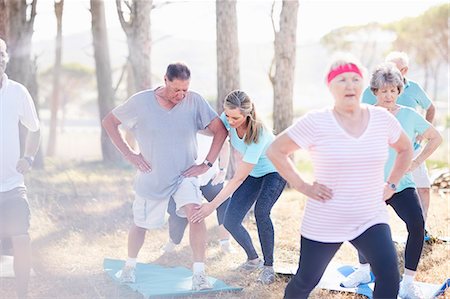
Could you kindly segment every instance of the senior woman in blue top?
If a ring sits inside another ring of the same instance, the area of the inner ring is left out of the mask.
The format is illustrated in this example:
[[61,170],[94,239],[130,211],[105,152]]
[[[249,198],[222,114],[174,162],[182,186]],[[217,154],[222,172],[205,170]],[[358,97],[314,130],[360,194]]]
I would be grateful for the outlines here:
[[[398,105],[397,100],[403,89],[403,76],[393,63],[385,63],[378,66],[372,75],[370,87],[377,100],[375,105],[385,108],[394,115],[413,144],[417,138],[428,141],[420,153],[412,162],[409,170],[402,178],[397,186],[391,186],[395,191],[394,195],[385,203],[392,206],[399,217],[406,223],[408,235],[405,251],[405,269],[399,292],[400,298],[416,299],[424,297],[414,283],[414,279],[423,246],[424,230],[424,220],[416,188],[411,173],[434,152],[443,140],[437,130],[417,112],[409,107]],[[362,283],[370,282],[370,267],[363,255],[359,253],[360,265],[357,270],[347,277],[342,283],[344,287],[355,287]],[[389,148],[389,157],[385,167],[385,176],[389,175],[397,154]]]
[[[263,126],[262,122],[257,118],[254,104],[246,93],[240,90],[236,90],[227,95],[224,102],[224,113],[220,116],[229,133],[232,147],[243,157],[238,164],[233,178],[228,182],[217,196],[209,203],[204,203],[193,216],[191,221],[199,222],[209,215],[223,202],[232,195],[225,215],[224,226],[246,252],[248,260],[237,269],[243,271],[252,271],[262,267],[258,280],[264,284],[274,283],[275,277],[273,267],[274,235],[273,225],[270,217],[271,209],[281,194],[287,182],[282,178],[266,155],[266,151],[274,138],[273,134]],[[259,237],[264,258],[264,268],[262,265],[263,261],[259,259],[249,234],[242,224],[244,217],[255,201],[255,215]]]

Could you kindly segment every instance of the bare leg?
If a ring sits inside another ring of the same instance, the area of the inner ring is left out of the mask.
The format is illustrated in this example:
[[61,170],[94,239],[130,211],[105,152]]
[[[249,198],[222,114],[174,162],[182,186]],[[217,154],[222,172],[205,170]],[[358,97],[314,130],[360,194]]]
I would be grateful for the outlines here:
[[[190,228],[190,245],[192,249],[193,253],[193,262],[205,262],[206,240],[206,225],[204,220],[199,223],[195,223],[189,222]],[[188,219],[190,219],[195,211],[194,208],[198,205],[192,204],[188,204],[182,207],[184,209]]]
[[418,192],[421,204],[424,221],[426,221],[429,207],[430,203],[430,188],[418,188],[417,190]]
[[19,299],[26,298],[27,296],[29,279],[30,275],[31,265],[31,248],[30,239],[28,235],[21,235],[17,236],[11,237],[13,247],[14,257],[14,269],[16,280],[16,286],[17,294]]
[[143,244],[145,239],[146,229],[139,227],[138,227],[134,224],[133,224],[129,231],[128,240],[128,257],[133,258],[137,258],[137,256]]

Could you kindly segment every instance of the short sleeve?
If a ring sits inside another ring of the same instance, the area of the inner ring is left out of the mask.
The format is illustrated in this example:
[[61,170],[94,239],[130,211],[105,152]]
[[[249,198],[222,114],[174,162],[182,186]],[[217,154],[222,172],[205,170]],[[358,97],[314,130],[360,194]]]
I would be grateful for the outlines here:
[[427,110],[431,105],[431,100],[424,90],[423,90],[421,86],[417,84],[415,84],[415,88],[416,100],[418,104],[422,109]]
[[431,125],[427,120],[418,113],[416,111],[412,110],[412,112],[414,115],[414,126],[415,132],[420,135],[424,133]]
[[225,112],[222,112],[221,116],[220,114],[220,118],[222,122],[228,131],[232,128],[231,127],[229,123],[225,114]]
[[390,113],[386,111],[386,112],[383,113],[386,115],[387,120],[386,122],[387,126],[388,138],[388,142],[389,144],[393,144],[397,142],[403,130],[398,120]]
[[363,93],[362,98],[362,103],[373,105],[377,104],[376,103],[376,98],[375,96],[369,87],[368,88],[367,87]]
[[138,112],[139,110],[137,106],[137,99],[136,95],[132,95],[129,99],[112,110],[113,115],[128,129],[133,129],[136,125],[138,118]]
[[197,111],[197,128],[198,130],[202,130],[206,128],[211,122],[211,121],[217,117],[218,117],[217,113],[214,111],[210,105],[204,98],[197,94],[195,94],[197,103],[198,110]]
[[31,96],[25,87],[21,87],[22,89],[22,96],[19,98],[21,99],[19,117],[20,121],[29,131],[33,131],[34,132],[38,130],[39,130],[39,120],[37,116],[37,114],[34,103]]
[[287,135],[299,146],[304,149],[308,149],[315,144],[314,136],[315,128],[315,123],[314,119],[313,114],[309,113],[299,119],[297,122],[287,129]]

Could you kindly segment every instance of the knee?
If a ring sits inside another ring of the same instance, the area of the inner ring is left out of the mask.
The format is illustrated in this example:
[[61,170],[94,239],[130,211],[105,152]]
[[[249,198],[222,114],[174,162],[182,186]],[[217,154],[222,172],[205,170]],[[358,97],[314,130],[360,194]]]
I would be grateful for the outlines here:
[[408,220],[407,227],[408,233],[413,234],[418,234],[423,235],[424,231],[424,225],[425,227],[424,221],[424,219],[421,212],[420,215],[418,215],[413,219],[409,221]]
[[239,224],[234,221],[229,217],[225,217],[224,221],[223,222],[223,226],[230,232],[231,232],[235,231]]
[[267,219],[270,219],[270,210],[257,207],[255,207],[254,213],[256,221],[258,222],[263,221]]

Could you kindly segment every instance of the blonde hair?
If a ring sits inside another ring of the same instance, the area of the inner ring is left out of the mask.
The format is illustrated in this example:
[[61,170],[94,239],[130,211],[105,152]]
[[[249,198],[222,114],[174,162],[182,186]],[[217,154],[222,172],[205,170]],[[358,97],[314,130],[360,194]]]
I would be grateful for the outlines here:
[[257,117],[254,104],[250,98],[245,92],[238,90],[234,90],[228,94],[225,98],[224,103],[224,108],[229,109],[239,109],[246,119],[245,121],[246,123],[247,129],[244,141],[246,144],[257,143],[259,142],[260,134],[264,128],[263,124]]

